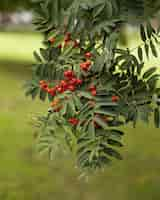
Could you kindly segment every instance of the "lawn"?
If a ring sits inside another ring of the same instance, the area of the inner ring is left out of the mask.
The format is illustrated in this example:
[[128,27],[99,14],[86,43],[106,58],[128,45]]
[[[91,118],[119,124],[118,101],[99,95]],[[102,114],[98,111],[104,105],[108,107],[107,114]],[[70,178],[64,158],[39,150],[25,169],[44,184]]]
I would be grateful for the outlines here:
[[[29,76],[30,64],[33,60],[32,55],[33,50],[41,46],[40,42],[41,36],[33,34],[0,33],[0,107],[0,196],[0,200],[65,200],[130,200],[160,200],[160,192],[159,188],[160,182],[160,130],[153,128],[153,124],[146,126],[139,124],[135,130],[129,126],[125,128],[126,134],[124,141],[125,145],[122,151],[125,160],[118,162],[114,162],[113,166],[106,168],[105,172],[99,174],[90,178],[88,182],[82,180],[78,180],[79,171],[75,169],[72,160],[69,156],[50,162],[45,158],[41,158],[36,154],[34,144],[34,137],[35,131],[30,122],[34,116],[47,110],[47,104],[45,105],[38,100],[34,102],[29,99],[24,97],[24,92],[22,88],[25,81]],[[150,64],[157,63],[156,59]]]

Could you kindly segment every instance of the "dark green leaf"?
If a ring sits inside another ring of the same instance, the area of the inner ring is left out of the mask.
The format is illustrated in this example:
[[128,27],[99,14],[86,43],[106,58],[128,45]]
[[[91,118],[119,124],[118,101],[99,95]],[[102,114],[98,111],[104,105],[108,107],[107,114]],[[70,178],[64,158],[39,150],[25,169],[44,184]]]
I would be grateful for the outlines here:
[[158,57],[158,54],[155,46],[152,41],[151,39],[150,44],[150,45],[153,56]]
[[155,109],[154,114],[154,118],[155,126],[156,128],[160,128],[160,107],[159,107]]
[[138,56],[141,62],[143,61],[143,52],[141,47],[139,45],[138,50]]
[[146,42],[145,44],[145,52],[148,59],[149,57],[149,46]]
[[157,69],[156,67],[153,67],[151,68],[144,73],[143,75],[143,79],[146,79],[150,77]]
[[141,39],[145,42],[147,38],[146,37],[145,29],[143,25],[141,23],[140,27],[140,31]]

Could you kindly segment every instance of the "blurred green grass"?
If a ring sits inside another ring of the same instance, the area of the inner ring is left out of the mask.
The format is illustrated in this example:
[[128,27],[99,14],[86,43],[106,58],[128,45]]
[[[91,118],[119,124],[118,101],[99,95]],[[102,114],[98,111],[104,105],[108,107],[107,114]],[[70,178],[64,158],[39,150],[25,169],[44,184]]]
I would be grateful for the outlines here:
[[[0,199],[7,200],[72,200],[104,200],[108,199],[115,200],[160,200],[160,194],[159,186],[160,182],[160,130],[153,128],[153,124],[146,126],[139,123],[135,130],[129,126],[125,128],[126,134],[124,140],[125,145],[122,151],[125,160],[113,162],[112,166],[107,168],[104,172],[90,178],[88,182],[82,180],[78,180],[79,171],[75,168],[72,160],[69,155],[64,158],[56,159],[52,162],[48,162],[46,158],[41,158],[35,153],[34,144],[34,134],[35,130],[30,123],[33,116],[37,114],[46,112],[48,104],[44,104],[37,100],[33,102],[29,99],[24,97],[24,92],[22,87],[26,79],[29,78],[30,70],[30,65],[33,61],[32,55],[32,51],[41,46],[40,42],[41,36],[36,34],[4,33],[0,33],[0,111]],[[153,60],[151,64],[156,64],[157,60]]]

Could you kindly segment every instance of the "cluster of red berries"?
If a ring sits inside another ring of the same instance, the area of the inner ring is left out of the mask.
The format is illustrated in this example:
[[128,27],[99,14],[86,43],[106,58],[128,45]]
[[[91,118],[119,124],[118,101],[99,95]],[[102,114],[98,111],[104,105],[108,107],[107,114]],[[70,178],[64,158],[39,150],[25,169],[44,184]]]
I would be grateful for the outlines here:
[[[66,91],[75,91],[78,86],[82,85],[83,81],[82,80],[77,78],[73,70],[68,70],[64,72],[64,80],[61,80],[59,84],[58,84],[54,87],[50,88],[48,83],[45,81],[40,81],[40,85],[41,89],[45,91],[54,97],[56,94],[65,92]],[[86,52],[84,55],[84,62],[81,62],[80,65],[80,69],[85,72],[87,72],[90,70],[92,63],[91,59],[93,56],[94,55],[90,52]],[[65,47],[69,45],[73,45],[74,48],[79,48],[80,46],[78,41],[76,40],[72,40],[71,35],[71,33],[66,33],[64,37],[64,47]],[[55,111],[59,112],[63,106],[61,104],[59,100],[60,99],[56,99],[51,103],[51,107],[53,107]],[[68,121],[72,126],[77,126],[80,120],[74,117],[73,118],[69,118]],[[96,96],[97,94],[97,90],[96,86],[92,84],[88,89],[91,92],[92,96]],[[120,99],[120,97],[115,95],[114,94],[111,98],[111,101],[114,102],[118,102]],[[53,37],[49,39],[49,41],[52,45],[53,44],[56,42],[56,38],[54,37]],[[95,122],[94,123],[95,127],[99,129],[99,125]],[[106,117],[102,120],[104,120],[107,122],[109,121],[108,117]],[[63,47],[61,43],[58,47],[59,48],[61,49]]]
[[[73,42],[73,46],[74,48],[78,48],[79,46],[79,42],[76,40],[73,41],[71,38],[71,32],[70,34],[69,32],[65,34],[64,39],[64,47],[66,47],[71,43],[69,42]],[[52,45],[56,42],[56,38],[55,37],[51,37],[49,40],[49,41]],[[57,47],[61,49],[62,48],[62,44],[59,44]]]
[[77,86],[79,86],[84,82],[81,79],[77,78],[76,77],[73,71],[72,70],[68,70],[64,72],[64,75],[65,79],[60,81],[61,82],[54,87],[50,88],[48,83],[45,81],[44,80],[40,81],[40,88],[48,93],[52,96],[54,97],[57,93],[63,93],[68,90],[68,91],[72,91],[72,92],[76,90]]
[[[86,60],[85,62],[81,63],[80,64],[81,71],[82,70],[86,72],[88,72],[90,67],[92,63],[91,64],[90,58],[93,56],[91,52],[86,52],[84,56],[85,56]],[[64,47],[68,46],[70,43],[71,42],[73,42],[73,47],[75,48],[79,48],[79,42],[76,40],[73,41],[71,38],[71,32],[70,34],[69,32],[65,34],[64,41]],[[55,43],[56,39],[57,38],[53,37],[49,39],[49,42],[53,45]],[[59,47],[58,48],[62,49],[60,48],[62,48],[62,44],[61,44],[57,46]]]

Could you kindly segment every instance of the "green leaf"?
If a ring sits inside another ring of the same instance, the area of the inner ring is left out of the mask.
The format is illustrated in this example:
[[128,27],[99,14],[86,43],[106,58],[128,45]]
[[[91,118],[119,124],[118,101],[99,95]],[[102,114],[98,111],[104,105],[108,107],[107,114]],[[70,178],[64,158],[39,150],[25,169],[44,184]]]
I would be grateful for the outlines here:
[[44,59],[45,60],[49,60],[49,57],[48,50],[43,48],[40,48],[40,51],[41,55]]
[[147,34],[149,39],[151,38],[153,31],[153,29],[150,22],[147,22],[147,28],[146,26],[147,30]]
[[108,144],[113,145],[111,146],[121,147],[124,145],[120,142],[112,139],[108,139]]
[[95,18],[99,15],[100,15],[103,10],[105,7],[105,3],[101,3],[101,4],[94,8],[93,11],[93,17]]
[[88,92],[86,92],[80,91],[79,94],[80,97],[83,97],[87,99],[93,99],[94,97]]
[[105,107],[109,106],[108,107],[114,106],[118,106],[118,103],[112,102],[113,101],[109,102],[104,102],[106,101],[102,102],[97,102],[96,108],[97,106],[98,108],[102,106],[107,106]]
[[154,118],[155,126],[156,128],[160,128],[160,107],[159,107],[155,109],[154,114]]
[[138,56],[140,61],[142,62],[143,60],[143,52],[141,47],[139,45],[138,50]]
[[152,90],[154,89],[158,80],[160,80],[160,74],[156,74],[152,76],[147,80],[147,83]]
[[153,67],[151,68],[144,73],[143,75],[143,79],[146,79],[150,77],[157,69],[156,67]]
[[94,120],[96,123],[104,129],[107,129],[108,127],[107,123],[102,119],[98,117],[95,117]]
[[42,62],[42,59],[41,58],[35,50],[33,53],[33,54],[36,60],[36,61],[41,62]]
[[115,112],[110,110],[104,109],[98,109],[94,111],[94,113],[99,114],[101,114],[114,117],[117,116],[118,113]]
[[152,41],[151,39],[150,44],[150,45],[153,56],[157,58],[158,56],[158,54],[155,46]]
[[42,101],[46,101],[45,100],[47,96],[47,93],[45,91],[41,90],[40,93],[40,98]]
[[144,48],[145,46],[145,52],[148,59],[149,57],[149,46],[146,42],[145,44]]
[[67,112],[67,103],[64,103],[62,108],[60,112],[61,112],[62,116],[66,114]]
[[120,131],[121,130],[112,129],[108,131],[112,132],[111,133],[111,135],[122,136],[124,135],[124,132]]
[[140,27],[140,31],[141,39],[145,42],[147,40],[144,26],[141,24]]
[[75,105],[73,99],[70,99],[67,104],[68,104],[68,109],[69,113],[73,115],[73,117],[76,113],[76,110]]
[[107,147],[105,147],[104,150],[104,152],[110,156],[115,158],[119,160],[122,160],[122,156],[115,150],[111,148]]

